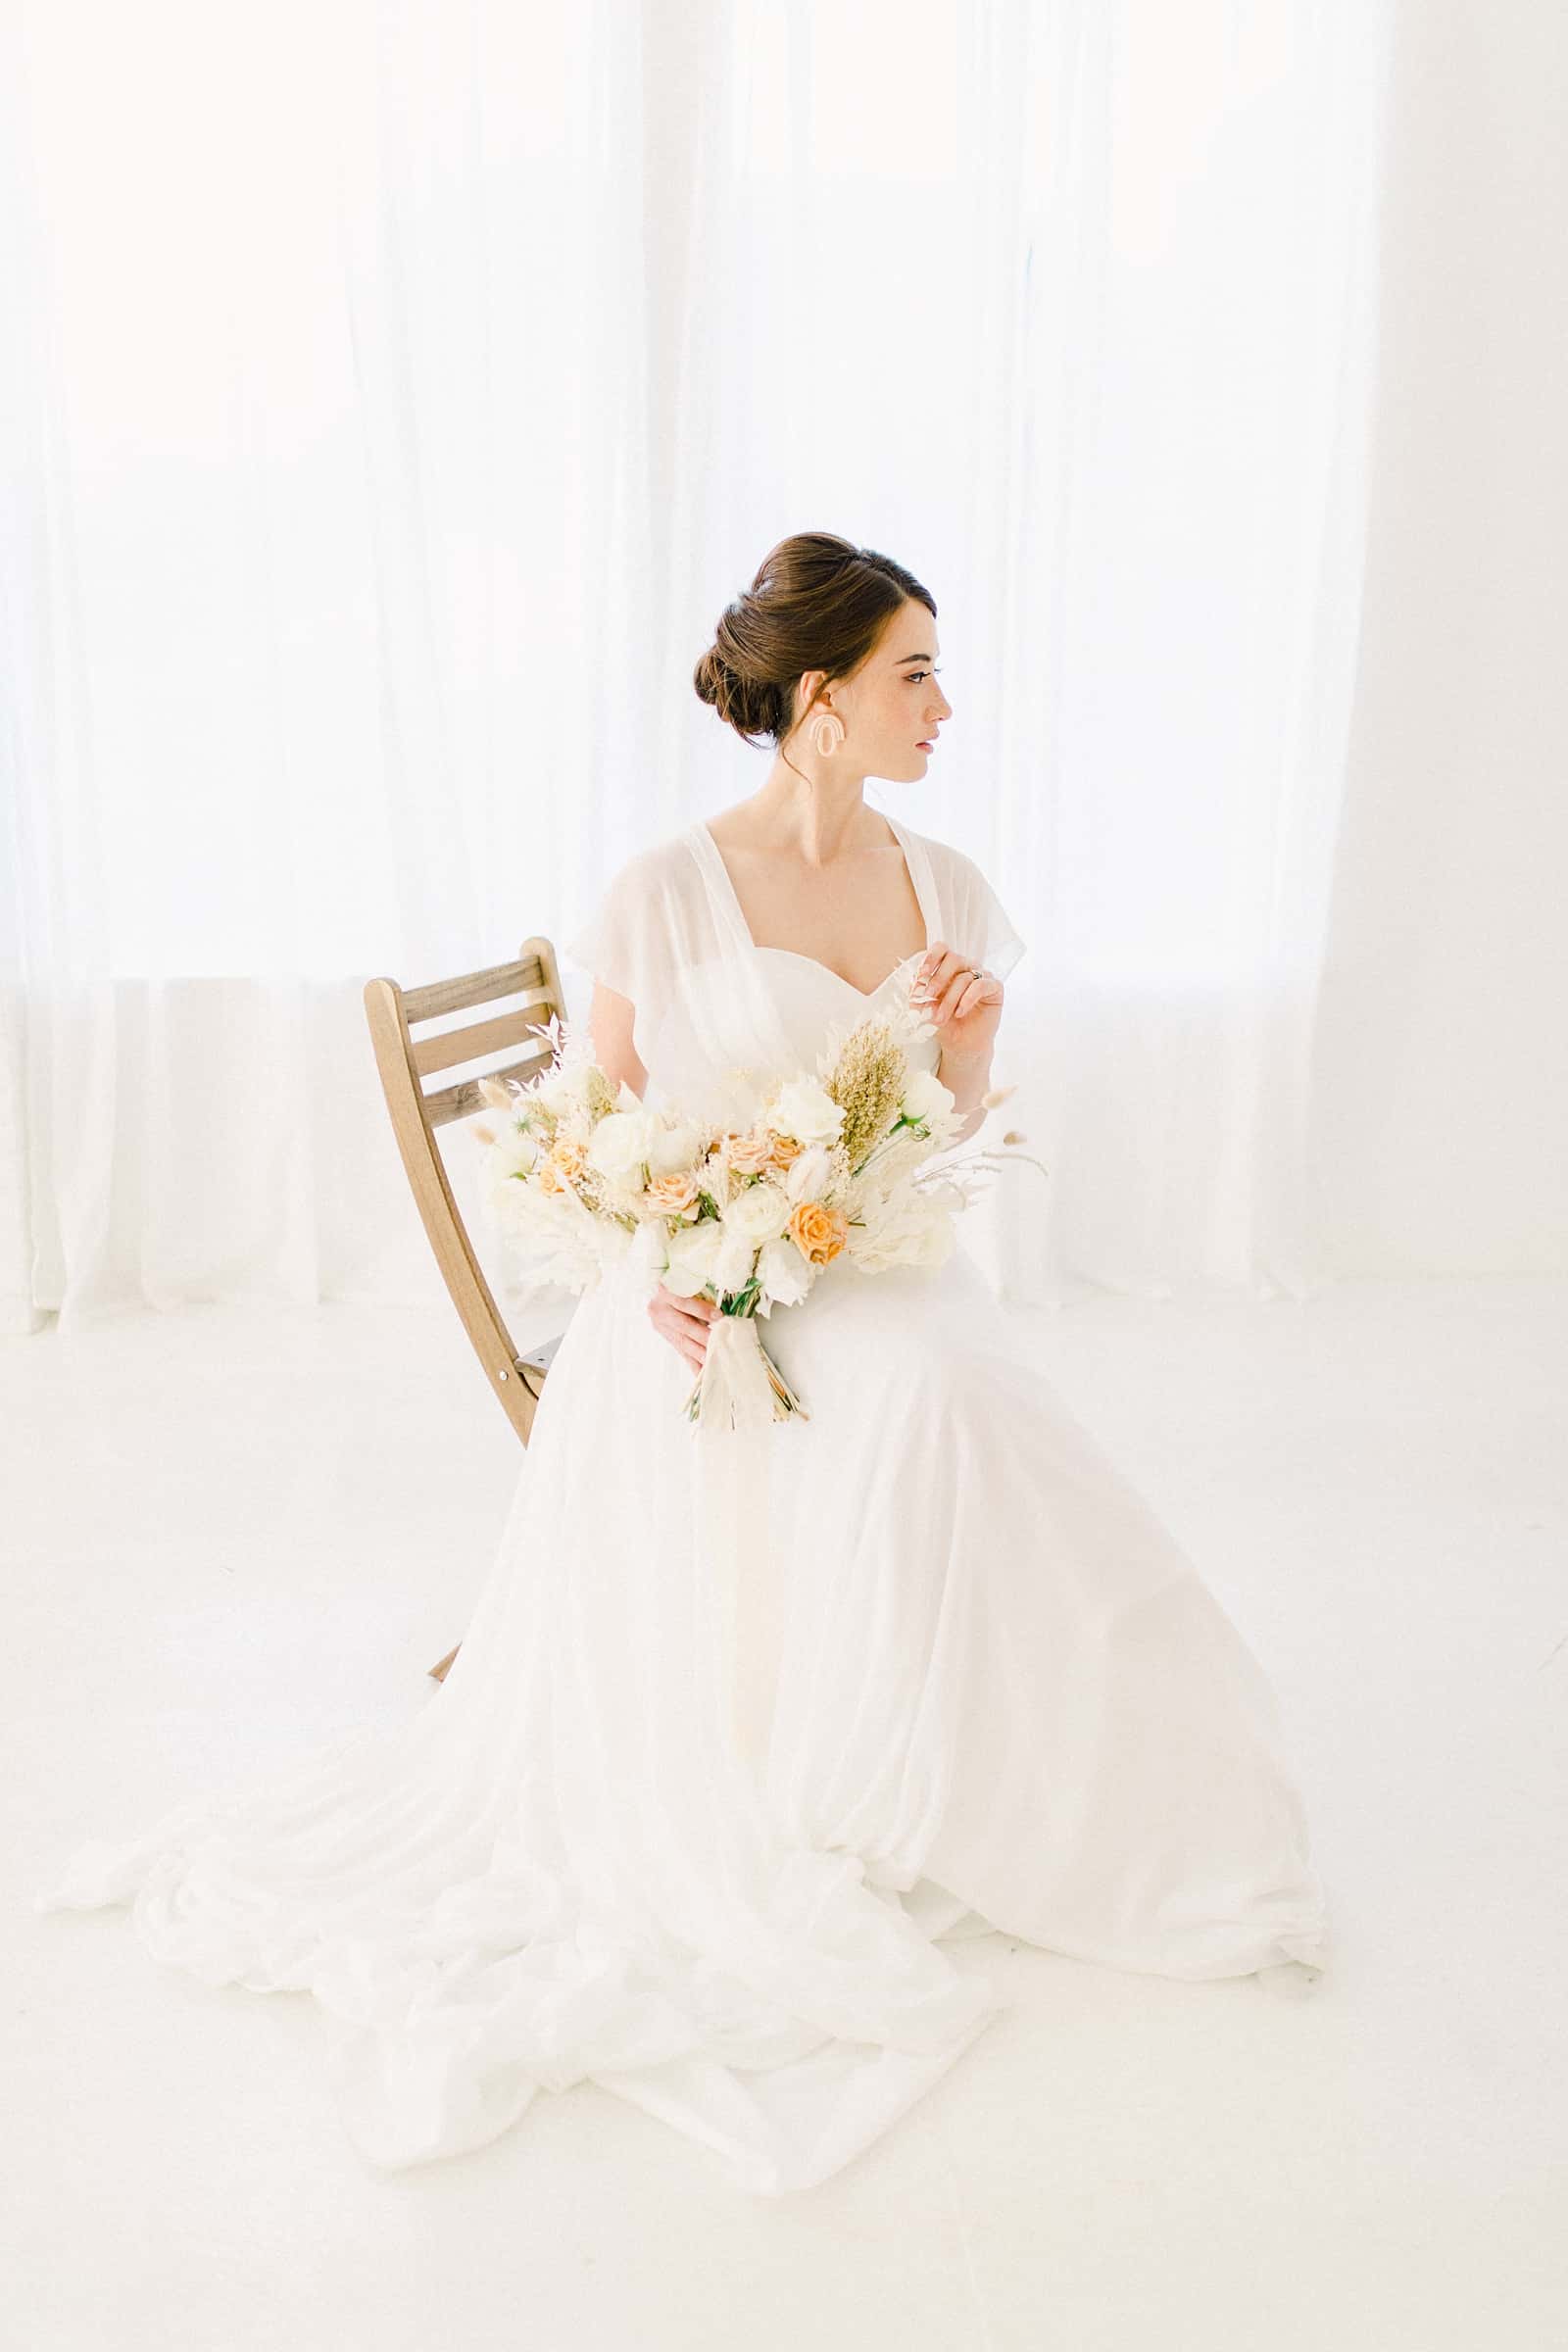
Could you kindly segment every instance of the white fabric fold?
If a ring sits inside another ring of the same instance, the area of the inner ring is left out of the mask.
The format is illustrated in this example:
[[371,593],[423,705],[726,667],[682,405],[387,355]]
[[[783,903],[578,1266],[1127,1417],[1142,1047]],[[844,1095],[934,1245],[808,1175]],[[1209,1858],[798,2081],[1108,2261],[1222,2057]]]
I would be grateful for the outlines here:
[[756,1318],[720,1313],[710,1319],[695,1431],[708,1574],[717,1621],[717,1675],[737,1758],[749,1769],[758,1770],[765,1757],[771,1720],[782,1604],[770,1545],[755,1532],[769,1527],[769,1490],[775,1431],[787,1435],[789,1423],[776,1421],[774,1395],[761,1352]]

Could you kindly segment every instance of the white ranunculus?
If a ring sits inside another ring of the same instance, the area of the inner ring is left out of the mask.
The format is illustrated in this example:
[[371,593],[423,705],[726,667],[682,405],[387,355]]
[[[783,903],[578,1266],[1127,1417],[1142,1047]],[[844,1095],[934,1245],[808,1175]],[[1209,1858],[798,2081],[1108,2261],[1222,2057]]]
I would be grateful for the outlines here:
[[904,1092],[903,1107],[910,1118],[932,1119],[953,1109],[956,1099],[932,1071],[918,1070],[912,1072]]
[[776,1183],[764,1179],[759,1183],[743,1186],[722,1212],[722,1222],[733,1232],[745,1238],[754,1248],[784,1233],[793,1203]]
[[802,1151],[790,1164],[785,1174],[786,1189],[791,1204],[817,1198],[827,1186],[833,1171],[832,1155],[826,1148],[816,1145]]
[[655,1139],[655,1114],[642,1108],[635,1112],[612,1111],[598,1122],[586,1150],[589,1162],[612,1182],[625,1185],[641,1183],[641,1170],[647,1161]]
[[843,1127],[844,1110],[813,1078],[802,1076],[785,1081],[766,1113],[767,1124],[776,1132],[796,1137],[803,1145],[823,1144],[836,1141]]
[[810,1265],[792,1240],[781,1237],[764,1243],[759,1257],[759,1274],[764,1293],[759,1311],[766,1313],[771,1303],[791,1305],[801,1302],[809,1291],[813,1277]]

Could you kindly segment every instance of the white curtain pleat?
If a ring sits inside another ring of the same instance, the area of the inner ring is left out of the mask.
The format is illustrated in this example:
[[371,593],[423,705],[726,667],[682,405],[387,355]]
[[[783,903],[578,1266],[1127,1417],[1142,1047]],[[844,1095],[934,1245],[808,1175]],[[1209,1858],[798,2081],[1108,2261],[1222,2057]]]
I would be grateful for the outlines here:
[[427,1298],[438,1295],[371,1069],[359,991],[379,971],[409,983],[507,956],[530,930],[569,938],[625,857],[756,789],[767,767],[691,694],[690,672],[719,612],[787,531],[824,527],[896,555],[933,589],[955,719],[919,787],[869,782],[868,799],[975,858],[1025,936],[997,1075],[1017,1089],[1002,1115],[1051,1170],[1010,1169],[975,1232],[999,1288],[1043,1302],[1076,1277],[1152,1296],[1205,1283],[1306,1295],[1317,1273],[1309,1060],[1352,681],[1365,514],[1387,0],[1203,5],[710,0],[686,10],[344,0],[244,12],[20,0],[0,63],[0,290],[11,325],[4,408],[4,1054],[0,1058],[0,1321],[13,1332],[197,1299]]

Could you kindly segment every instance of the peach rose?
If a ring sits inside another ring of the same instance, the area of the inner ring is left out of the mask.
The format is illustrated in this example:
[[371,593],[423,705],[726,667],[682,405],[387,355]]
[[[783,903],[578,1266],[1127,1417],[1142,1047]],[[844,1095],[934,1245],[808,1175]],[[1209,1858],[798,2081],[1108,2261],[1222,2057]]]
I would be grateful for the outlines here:
[[538,1164],[539,1189],[546,1195],[559,1195],[576,1191],[586,1172],[588,1163],[585,1146],[575,1138],[562,1137],[540,1158]]
[[700,1189],[692,1170],[682,1170],[656,1176],[647,1185],[645,1197],[649,1204],[655,1211],[664,1214],[678,1214],[694,1206],[698,1202]]
[[777,1168],[786,1168],[791,1165],[805,1147],[800,1140],[792,1136],[774,1134],[771,1138],[770,1164]]
[[813,1201],[806,1201],[796,1205],[789,1218],[786,1230],[803,1256],[811,1264],[830,1263],[847,1246],[848,1223],[842,1211]]
[[773,1163],[771,1134],[753,1134],[727,1137],[726,1154],[730,1167],[740,1174],[761,1174]]

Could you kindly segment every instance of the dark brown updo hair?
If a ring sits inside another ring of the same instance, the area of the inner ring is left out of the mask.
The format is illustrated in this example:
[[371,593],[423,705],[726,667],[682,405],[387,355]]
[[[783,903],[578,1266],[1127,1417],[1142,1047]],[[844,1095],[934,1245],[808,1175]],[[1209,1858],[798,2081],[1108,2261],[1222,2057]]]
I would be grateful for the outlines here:
[[819,668],[827,681],[850,677],[867,660],[892,614],[910,599],[919,601],[936,616],[935,599],[917,578],[894,559],[827,532],[802,532],[783,539],[769,552],[747,590],[727,606],[716,626],[714,643],[696,663],[693,681],[698,696],[748,743],[768,737],[776,748],[794,729],[794,692],[804,672]]

